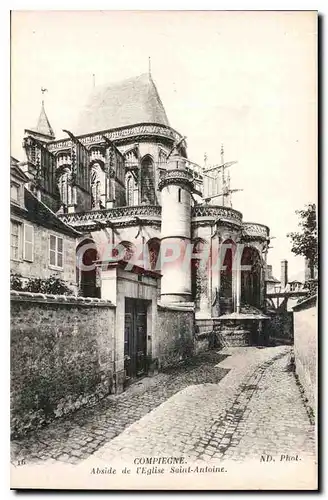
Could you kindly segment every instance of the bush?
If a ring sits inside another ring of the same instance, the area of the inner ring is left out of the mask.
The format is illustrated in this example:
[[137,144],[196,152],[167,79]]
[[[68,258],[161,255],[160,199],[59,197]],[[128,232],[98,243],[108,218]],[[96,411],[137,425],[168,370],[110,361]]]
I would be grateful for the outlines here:
[[304,291],[306,291],[308,293],[304,296],[300,297],[300,298],[297,302],[299,303],[306,299],[315,295],[318,293],[318,280],[314,279],[308,279],[304,284]]
[[22,291],[23,289],[23,282],[21,274],[17,273],[15,273],[11,271],[10,276],[10,289],[18,291]]
[[29,278],[24,288],[24,291],[28,292],[37,293],[46,293],[43,289],[44,287],[42,282],[44,281],[40,278]]
[[69,288],[63,280],[55,276],[51,276],[48,278],[29,278],[24,286],[20,275],[12,272],[11,277],[11,289],[16,290],[35,293],[40,293],[58,295],[72,295],[73,291]]
[[55,276],[51,276],[50,278],[43,280],[43,285],[46,291],[44,293],[59,295],[72,295],[73,291],[69,288],[63,280]]
[[304,284],[304,288],[307,292],[308,290],[309,296],[311,296],[317,294],[318,290],[318,281],[315,279],[308,279]]

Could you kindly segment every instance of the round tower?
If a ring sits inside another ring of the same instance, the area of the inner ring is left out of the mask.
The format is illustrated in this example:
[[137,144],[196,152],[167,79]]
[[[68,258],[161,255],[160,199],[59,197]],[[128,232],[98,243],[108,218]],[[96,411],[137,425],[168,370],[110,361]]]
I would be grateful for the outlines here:
[[190,243],[191,237],[191,192],[193,188],[192,179],[192,174],[186,169],[186,159],[180,156],[176,148],[169,157],[165,174],[159,183],[159,188],[161,192],[162,210],[161,235],[161,271],[162,275],[161,284],[161,301],[165,303],[187,302],[191,301],[191,268],[190,261],[191,247]]

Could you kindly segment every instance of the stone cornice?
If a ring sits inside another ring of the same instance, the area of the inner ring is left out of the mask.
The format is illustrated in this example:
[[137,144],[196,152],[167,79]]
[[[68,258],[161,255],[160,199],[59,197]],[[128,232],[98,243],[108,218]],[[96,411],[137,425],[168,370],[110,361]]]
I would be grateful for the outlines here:
[[242,240],[244,241],[255,240],[260,240],[265,241],[269,240],[269,235],[270,231],[268,227],[262,224],[255,223],[251,222],[243,222],[242,229]]
[[192,225],[204,225],[211,223],[216,223],[219,225],[223,225],[228,224],[238,228],[240,228],[242,224],[242,214],[238,211],[228,207],[209,205],[197,205],[192,208]]
[[[94,133],[77,136],[78,141],[87,148],[92,145],[104,143],[104,136],[108,139],[117,143],[124,140],[144,136],[152,137],[153,136],[161,137],[173,141],[179,141],[183,138],[179,133],[170,127],[163,125],[146,123],[148,124],[140,124],[102,131]],[[50,152],[54,152],[71,147],[72,143],[71,139],[63,139],[61,140],[52,141],[47,145]]]
[[96,210],[85,212],[81,212],[66,214],[60,214],[59,218],[67,224],[75,228],[86,231],[98,230],[104,227],[116,227],[114,228],[145,225],[151,225],[159,227],[161,224],[161,207],[157,205],[142,205],[140,206],[131,206],[111,208],[111,209]]
[[179,185],[185,188],[187,187],[191,190],[193,190],[193,176],[189,171],[185,170],[173,169],[175,170],[167,170],[162,177],[159,182],[158,187],[159,190],[163,189],[166,186],[174,184]]

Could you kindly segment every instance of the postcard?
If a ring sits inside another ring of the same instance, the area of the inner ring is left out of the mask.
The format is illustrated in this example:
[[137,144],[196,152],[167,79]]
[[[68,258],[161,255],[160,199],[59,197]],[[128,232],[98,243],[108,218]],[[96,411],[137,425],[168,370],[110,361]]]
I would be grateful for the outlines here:
[[317,195],[317,79],[317,11],[18,11],[11,14],[10,298],[11,302],[11,489],[165,490],[317,490],[318,469],[317,444],[317,312],[318,266]]

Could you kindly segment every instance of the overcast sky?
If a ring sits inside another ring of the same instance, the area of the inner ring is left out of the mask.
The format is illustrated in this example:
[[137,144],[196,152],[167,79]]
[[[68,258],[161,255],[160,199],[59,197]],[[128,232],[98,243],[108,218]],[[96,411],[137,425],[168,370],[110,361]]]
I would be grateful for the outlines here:
[[286,233],[297,229],[297,216],[293,213],[309,202],[316,202],[317,176],[316,55],[317,33],[315,12],[115,12],[111,11],[77,12],[13,12],[12,18],[12,155],[19,159],[23,157],[21,146],[24,128],[36,126],[41,104],[41,85],[49,90],[45,97],[46,111],[57,138],[63,136],[62,129],[74,130],[78,115],[92,89],[92,73],[96,74],[96,84],[103,84],[148,72],[148,56],[151,57],[152,74],[168,116],[171,126],[187,137],[188,157],[201,165],[206,151],[209,163],[219,163],[220,147],[224,143],[226,161],[237,160],[237,164],[231,167],[232,187],[244,189],[233,196],[233,207],[243,212],[244,220],[269,225],[273,238],[268,260],[273,266],[275,275],[280,278],[280,260],[285,258],[289,260],[290,278],[304,276],[304,259],[293,257]]

